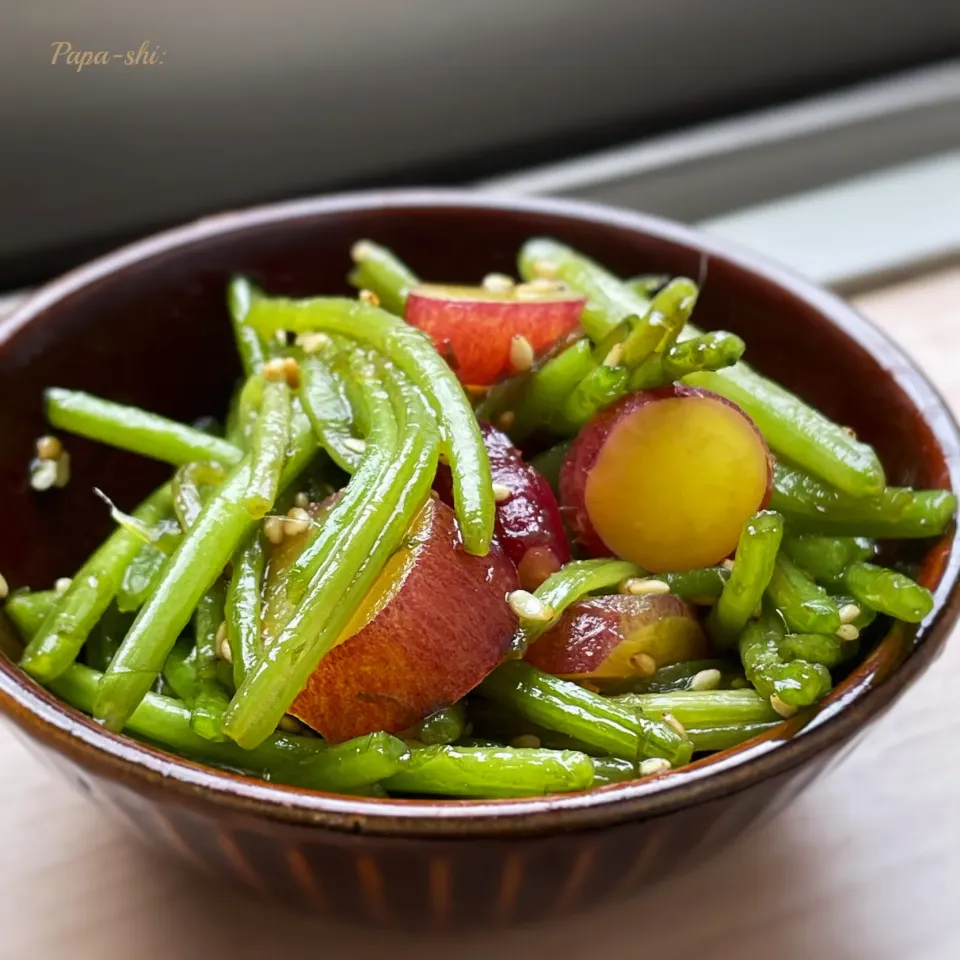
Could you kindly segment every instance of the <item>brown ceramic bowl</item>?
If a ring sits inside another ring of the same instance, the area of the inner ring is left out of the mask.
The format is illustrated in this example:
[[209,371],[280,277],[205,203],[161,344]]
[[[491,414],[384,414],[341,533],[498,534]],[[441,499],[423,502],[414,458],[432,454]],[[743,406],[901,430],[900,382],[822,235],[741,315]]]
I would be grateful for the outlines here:
[[[164,467],[72,438],[73,480],[63,492],[33,495],[25,480],[34,438],[44,432],[40,392],[49,384],[81,388],[187,420],[221,410],[238,371],[224,305],[224,284],[235,271],[249,274],[271,291],[291,294],[344,293],[350,244],[366,235],[393,246],[424,275],[439,281],[471,281],[490,271],[511,271],[518,246],[531,235],[548,234],[570,242],[625,275],[649,271],[698,275],[705,257],[709,274],[697,313],[699,324],[735,330],[747,340],[750,360],[877,446],[892,482],[956,488],[960,456],[958,431],[942,400],[906,356],[843,301],[747,253],[678,225],[630,213],[553,200],[507,200],[469,193],[400,192],[333,197],[221,215],[151,238],[86,266],[45,287],[0,327],[0,497],[4,515],[0,567],[12,587],[45,585],[73,571],[107,531],[108,519],[89,494],[92,484],[106,486],[123,505],[133,503],[160,480]],[[305,792],[209,769],[106,732],[47,693],[0,655],[0,708],[25,738],[83,790],[158,843],[268,894],[343,918],[430,926],[483,924],[556,915],[631,891],[704,855],[780,808],[898,699],[939,653],[959,610],[958,563],[952,534],[924,548],[920,579],[937,593],[935,610],[919,628],[895,627],[823,704],[763,737],[660,777],[573,795],[500,802],[368,800]],[[8,623],[0,622],[8,651],[16,651]]]

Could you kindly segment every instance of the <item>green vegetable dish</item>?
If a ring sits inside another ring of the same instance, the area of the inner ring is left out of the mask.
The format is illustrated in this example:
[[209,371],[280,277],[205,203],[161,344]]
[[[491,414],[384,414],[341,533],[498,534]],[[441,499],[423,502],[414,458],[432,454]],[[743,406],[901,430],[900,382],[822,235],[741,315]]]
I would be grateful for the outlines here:
[[883,633],[890,618],[917,624],[933,609],[932,595],[911,579],[891,541],[939,537],[953,520],[957,500],[950,491],[888,487],[875,450],[742,362],[746,344],[731,332],[703,332],[691,324],[699,288],[683,276],[620,279],[560,242],[534,238],[518,253],[519,280],[491,273],[476,287],[424,284],[394,253],[367,240],[352,248],[357,298],[277,298],[238,276],[225,296],[243,372],[222,427],[210,418],[192,425],[72,390],[50,388],[45,403],[53,434],[39,439],[29,475],[38,492],[69,482],[69,433],[171,464],[171,479],[126,514],[106,498],[116,528],[79,570],[50,589],[14,591],[4,609],[23,638],[22,669],[65,701],[107,727],[194,761],[296,787],[374,797],[506,798],[583,790],[681,768],[695,755],[733,747],[819,701]]

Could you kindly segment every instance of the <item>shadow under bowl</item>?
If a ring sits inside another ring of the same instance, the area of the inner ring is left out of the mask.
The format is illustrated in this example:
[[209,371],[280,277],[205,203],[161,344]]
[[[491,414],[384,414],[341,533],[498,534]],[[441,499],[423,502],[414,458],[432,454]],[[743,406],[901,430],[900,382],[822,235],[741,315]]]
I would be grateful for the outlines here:
[[[0,566],[11,587],[44,586],[76,569],[108,531],[109,519],[89,492],[97,484],[125,506],[134,503],[165,478],[167,467],[71,437],[73,477],[66,489],[39,495],[29,490],[26,470],[35,438],[45,432],[41,393],[48,384],[83,389],[188,421],[223,409],[239,372],[223,297],[229,276],[243,272],[275,294],[348,293],[349,246],[364,236],[392,246],[421,274],[437,282],[475,282],[489,271],[513,272],[516,250],[532,235],[553,235],[626,275],[649,272],[708,276],[696,313],[700,326],[733,330],[747,341],[750,361],[877,447],[891,482],[957,489],[960,437],[945,404],[907,356],[844,302],[748,252],[678,225],[650,217],[567,201],[506,199],[454,191],[349,194],[214,216],[122,249],[46,286],[0,326],[0,500],[5,504]],[[630,892],[717,849],[750,825],[768,818],[842,753],[926,669],[940,651],[958,614],[957,562],[952,531],[919,555],[919,579],[936,593],[936,608],[919,627],[895,626],[823,703],[756,739],[662,776],[573,795],[506,801],[369,800],[301,791],[203,767],[106,731],[42,690],[0,654],[0,711],[73,782],[145,835],[200,865],[288,902],[349,920],[447,928],[550,917]],[[0,650],[16,651],[9,623],[0,615]]]

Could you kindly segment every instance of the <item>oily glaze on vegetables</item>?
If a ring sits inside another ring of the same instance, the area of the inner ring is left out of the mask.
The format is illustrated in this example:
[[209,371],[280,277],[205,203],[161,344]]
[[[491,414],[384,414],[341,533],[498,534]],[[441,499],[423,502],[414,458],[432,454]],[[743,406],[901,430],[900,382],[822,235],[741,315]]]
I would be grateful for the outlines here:
[[[50,425],[168,463],[173,477],[127,515],[106,499],[118,528],[74,575],[48,590],[14,590],[4,608],[24,641],[21,667],[63,699],[107,725],[193,760],[304,788],[382,796],[515,797],[579,790],[666,773],[701,753],[733,747],[821,699],[871,645],[887,617],[916,624],[932,611],[933,597],[902,570],[881,565],[890,552],[878,540],[939,536],[952,521],[957,501],[950,491],[889,487],[872,448],[742,362],[749,345],[729,331],[704,332],[692,325],[700,290],[688,277],[643,277],[628,283],[556,240],[539,238],[518,252],[520,282],[500,274],[463,278],[460,288],[425,283],[390,250],[364,239],[351,249],[358,297],[275,298],[240,276],[228,284],[227,305],[244,374],[222,432],[207,422],[193,426],[75,391],[51,387],[46,400]],[[43,437],[36,449],[62,481],[69,455],[60,437]],[[32,468],[29,479],[40,497],[50,485]]]

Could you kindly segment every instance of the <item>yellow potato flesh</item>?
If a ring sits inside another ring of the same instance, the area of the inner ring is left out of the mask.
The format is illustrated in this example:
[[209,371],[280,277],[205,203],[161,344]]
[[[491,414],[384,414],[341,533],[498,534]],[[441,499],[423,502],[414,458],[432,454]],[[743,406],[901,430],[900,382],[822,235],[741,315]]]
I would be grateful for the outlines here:
[[715,564],[734,551],[743,525],[760,506],[767,491],[768,467],[765,446],[750,421],[739,411],[717,400],[703,397],[678,397],[648,402],[623,418],[610,432],[588,477],[585,489],[585,504],[594,529],[613,552],[653,572],[681,571]]

